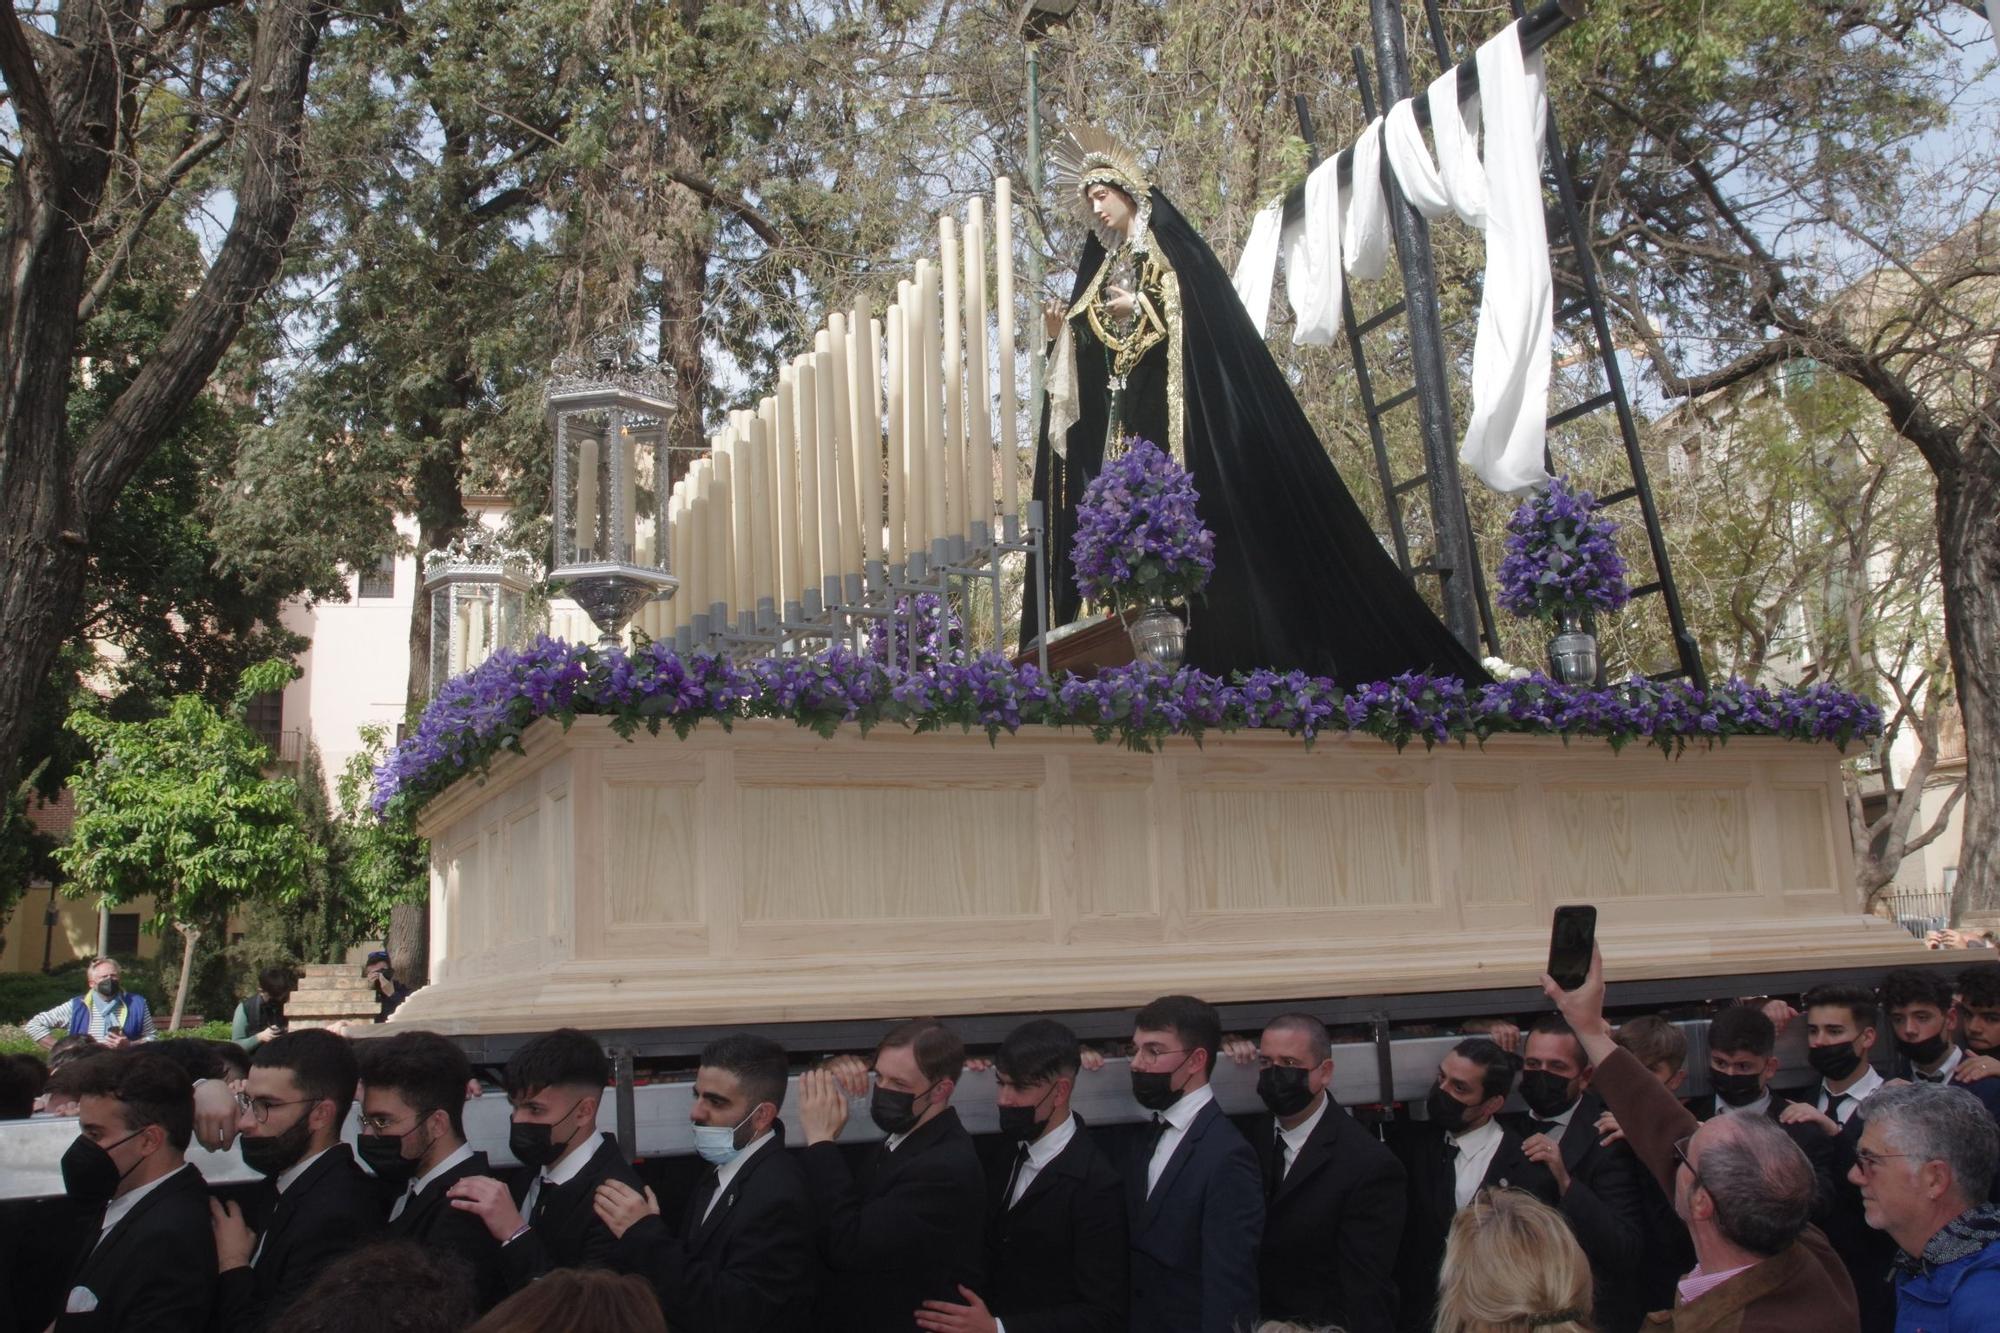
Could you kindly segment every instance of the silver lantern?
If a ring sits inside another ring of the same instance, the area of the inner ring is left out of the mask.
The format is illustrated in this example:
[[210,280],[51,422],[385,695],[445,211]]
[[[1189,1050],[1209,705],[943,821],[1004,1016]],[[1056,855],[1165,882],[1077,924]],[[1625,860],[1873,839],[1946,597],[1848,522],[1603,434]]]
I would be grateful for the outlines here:
[[543,605],[536,591],[540,570],[531,554],[504,545],[497,535],[478,525],[440,550],[429,551],[422,561],[424,594],[429,600],[430,634],[429,691],[433,697],[448,680],[476,668],[498,648],[520,646],[535,633]]

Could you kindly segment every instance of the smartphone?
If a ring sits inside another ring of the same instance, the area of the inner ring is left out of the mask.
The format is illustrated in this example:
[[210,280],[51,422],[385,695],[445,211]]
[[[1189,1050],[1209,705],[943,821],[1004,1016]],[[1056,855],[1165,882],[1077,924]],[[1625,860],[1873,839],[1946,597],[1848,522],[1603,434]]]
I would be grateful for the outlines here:
[[1563,990],[1575,990],[1586,978],[1593,954],[1597,909],[1592,905],[1563,905],[1556,908],[1553,917],[1547,973]]

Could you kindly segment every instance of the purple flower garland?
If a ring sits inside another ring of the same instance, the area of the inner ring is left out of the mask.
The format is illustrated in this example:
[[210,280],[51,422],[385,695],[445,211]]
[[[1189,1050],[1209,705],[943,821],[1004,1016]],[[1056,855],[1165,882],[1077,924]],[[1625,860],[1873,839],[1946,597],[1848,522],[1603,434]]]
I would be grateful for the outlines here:
[[1562,612],[1616,611],[1629,601],[1626,565],[1616,546],[1617,524],[1601,516],[1593,493],[1573,490],[1567,477],[1558,477],[1519,506],[1507,524],[1506,552],[1498,570],[1502,607],[1520,616],[1553,619]]
[[1605,689],[1564,685],[1538,673],[1470,689],[1457,678],[1412,673],[1346,690],[1328,678],[1261,670],[1227,681],[1187,667],[1172,673],[1135,662],[1084,680],[1068,672],[1053,678],[994,653],[907,671],[839,646],[817,655],[756,659],[743,663],[702,653],[684,659],[657,641],[635,651],[605,652],[544,638],[524,650],[500,649],[476,670],[449,682],[375,774],[374,810],[385,819],[406,817],[462,776],[483,774],[496,755],[520,748],[520,734],[543,716],[567,726],[579,715],[605,715],[621,737],[669,726],[683,739],[704,720],[729,728],[737,718],[785,718],[827,737],[850,723],[865,733],[886,721],[920,732],[982,729],[991,740],[1033,725],[1083,728],[1096,739],[1148,752],[1172,736],[1198,741],[1208,731],[1276,730],[1310,743],[1322,733],[1365,733],[1402,748],[1415,739],[1428,747],[1504,734],[1599,737],[1616,749],[1640,739],[1672,756],[1692,742],[1714,744],[1742,734],[1846,744],[1880,734],[1883,716],[1875,703],[1827,684],[1777,691],[1732,680],[1703,691],[1683,682],[1656,683],[1639,678]]
[[1087,600],[1108,601],[1120,609],[1155,598],[1164,601],[1197,595],[1206,585],[1214,570],[1214,536],[1197,515],[1198,496],[1189,473],[1149,440],[1137,439],[1088,483],[1079,502],[1076,534],[1072,546],[1073,578],[1080,592]]

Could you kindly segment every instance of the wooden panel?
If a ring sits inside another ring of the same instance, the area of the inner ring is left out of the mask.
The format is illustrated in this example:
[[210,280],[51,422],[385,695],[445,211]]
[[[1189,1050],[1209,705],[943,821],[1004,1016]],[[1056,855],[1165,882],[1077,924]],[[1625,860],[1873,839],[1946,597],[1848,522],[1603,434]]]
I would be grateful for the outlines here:
[[607,831],[605,871],[608,920],[612,926],[696,921],[700,916],[698,881],[696,873],[698,786],[694,784],[652,785],[616,783],[606,785],[604,806]]
[[1223,911],[1431,904],[1433,899],[1423,787],[1324,787],[1260,791],[1190,784],[1184,790],[1182,809],[1189,850],[1187,867],[1190,900],[1196,910]]
[[532,926],[546,953],[551,943],[567,953],[572,941],[576,880],[573,856],[573,826],[574,810],[567,784],[554,786],[546,795],[546,806],[550,823],[548,867],[549,889],[540,911],[532,918]]
[[1076,785],[1071,806],[1076,841],[1075,854],[1071,861],[1078,916],[1086,918],[1155,914],[1159,909],[1155,891],[1157,877],[1152,871],[1152,829],[1147,785],[1088,786]]
[[1774,785],[1770,793],[1774,812],[1773,829],[1778,848],[1777,889],[1788,892],[1839,889],[1829,859],[1828,793],[1824,786],[1803,787]]
[[535,922],[539,906],[546,898],[548,885],[542,840],[544,811],[538,802],[509,817],[504,827],[505,869],[495,915],[495,940],[509,942],[518,940]]
[[978,787],[825,787],[747,786],[740,788],[744,922],[799,920],[892,920],[1021,916],[1041,912],[1034,790],[982,784]]
[[477,898],[492,891],[483,874],[483,838],[476,833],[451,851],[448,872],[448,906],[455,924],[453,935],[455,951],[464,954],[479,954],[488,947],[483,926],[484,915],[479,908]]
[[1459,812],[1457,897],[1464,903],[1478,905],[1517,904],[1531,902],[1532,893],[1528,878],[1529,867],[1528,838],[1518,793],[1514,787],[1460,784],[1454,787]]
[[1610,786],[1566,787],[1550,786],[1546,806],[1549,828],[1551,884],[1557,898],[1567,902],[1754,894],[1746,790],[1679,785],[1648,789]]

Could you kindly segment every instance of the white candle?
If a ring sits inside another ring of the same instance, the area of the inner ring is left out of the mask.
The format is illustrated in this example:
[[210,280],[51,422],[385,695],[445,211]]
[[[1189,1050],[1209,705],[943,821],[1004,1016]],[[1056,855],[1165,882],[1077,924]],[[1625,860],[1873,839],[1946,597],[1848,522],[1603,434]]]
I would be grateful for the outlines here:
[[802,584],[799,547],[797,446],[795,431],[797,392],[795,372],[789,367],[781,372],[776,405],[773,444],[774,472],[777,493],[774,508],[777,561],[774,572],[779,614],[783,613],[786,599],[797,600]]
[[940,261],[943,289],[943,338],[941,364],[944,408],[943,448],[946,513],[944,535],[957,536],[967,533],[970,514],[965,484],[966,468],[964,423],[961,304],[959,241],[956,220],[946,213],[939,218],[941,251]]
[[821,508],[819,454],[819,424],[817,370],[813,353],[800,356],[796,371],[797,390],[798,510],[800,525],[800,584],[802,591],[817,592],[821,587],[823,570],[820,525]]
[[616,443],[617,453],[615,457],[622,467],[620,524],[611,559],[627,561],[632,560],[636,549],[637,442],[629,430],[621,426]]
[[946,473],[939,308],[939,273],[935,267],[924,273],[925,286],[919,303],[922,335],[921,369],[924,378],[923,411],[926,508],[925,533],[927,541],[933,543],[947,536]]
[[705,510],[707,460],[698,458],[691,466],[687,475],[687,495],[683,510],[683,527],[684,586],[680,595],[686,600],[688,617],[707,614],[707,603],[703,593],[704,563],[702,526]]
[[467,649],[469,640],[467,607],[465,603],[458,603],[454,608],[448,646],[448,675],[454,679],[467,671]]
[[[676,483],[670,492],[666,512],[665,549],[667,553],[667,568],[677,579],[681,578],[684,566],[680,549],[681,512],[683,488],[681,483]],[[664,632],[670,635],[680,623],[685,605],[684,589],[677,588],[675,596],[665,603]]]
[[828,572],[844,576],[860,569],[851,382],[851,336],[845,314],[835,313],[829,319],[828,378],[830,384],[829,405],[835,485],[836,545],[834,562]]
[[598,472],[600,448],[599,442],[594,436],[586,435],[580,442],[577,453],[578,467],[575,490],[576,500],[575,540],[578,560],[586,562],[606,558],[597,541],[599,502]]
[[738,413],[729,448],[731,485],[732,605],[735,615],[754,609],[753,578],[752,490],[747,431],[743,419],[748,413]]
[[[881,561],[883,557],[884,499],[882,369],[882,321],[871,316],[866,319],[867,338],[865,358],[859,358],[862,372],[856,383],[863,398],[859,485],[860,515],[863,531],[865,557],[871,561]],[[865,303],[857,300],[857,318],[867,313]]]
[[466,669],[471,670],[482,664],[486,657],[486,602],[482,599],[476,599],[467,603],[467,628],[465,658]]
[[1011,181],[1001,176],[996,182],[995,219],[997,338],[998,342],[1001,421],[999,457],[1000,483],[1000,513],[1010,517],[1018,513],[1018,446],[1016,366],[1014,322],[1014,291]]
[[[730,501],[731,459],[719,435],[713,443],[710,476],[710,507],[705,526],[708,542],[706,553],[711,574],[707,584],[709,602],[728,606],[731,600],[730,567],[732,549]],[[719,631],[724,625],[718,624],[713,627]]]
[[904,506],[907,465],[903,435],[904,404],[906,395],[904,353],[904,304],[909,283],[901,282],[898,289],[897,303],[889,307],[887,315],[887,374],[886,495],[887,501],[886,560],[891,565],[903,564],[906,554]]
[[[752,470],[752,531],[753,593],[756,601],[776,598],[773,510],[775,491],[772,476],[773,459],[771,444],[776,399],[765,396],[749,423]],[[754,600],[750,610],[757,609]]]
[[818,494],[820,572],[822,580],[840,574],[839,473],[837,461],[837,434],[834,409],[836,400],[835,372],[831,350],[814,352],[817,463],[820,484]]
[[984,200],[976,196],[970,203],[965,238],[966,296],[966,379],[968,520],[992,528],[995,490],[995,472],[992,448],[986,330],[987,306],[984,245],[985,241]]

